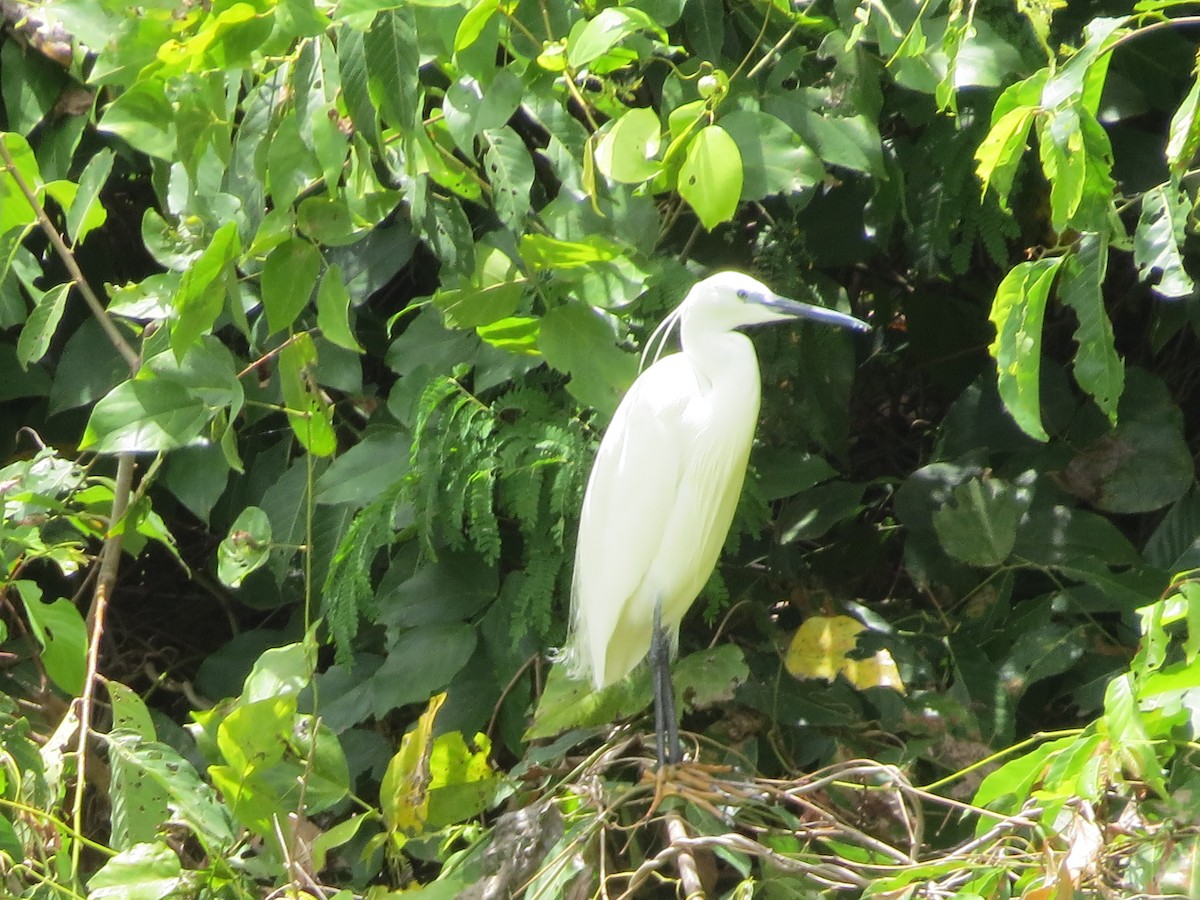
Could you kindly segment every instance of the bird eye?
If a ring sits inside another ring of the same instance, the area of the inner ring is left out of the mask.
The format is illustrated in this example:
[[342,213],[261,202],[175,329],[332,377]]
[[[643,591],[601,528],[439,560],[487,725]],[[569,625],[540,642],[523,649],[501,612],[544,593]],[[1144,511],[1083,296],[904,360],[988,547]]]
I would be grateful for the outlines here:
[[749,297],[749,292],[745,289],[740,289],[736,291],[736,296],[741,300],[747,300]]

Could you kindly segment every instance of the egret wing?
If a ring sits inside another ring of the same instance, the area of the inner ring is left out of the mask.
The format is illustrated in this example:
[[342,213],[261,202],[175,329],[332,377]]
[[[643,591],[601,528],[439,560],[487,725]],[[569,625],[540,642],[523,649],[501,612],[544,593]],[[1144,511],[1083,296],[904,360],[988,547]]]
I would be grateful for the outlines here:
[[[652,612],[653,597],[640,596],[642,586],[660,548],[684,472],[683,454],[691,438],[686,408],[699,391],[694,372],[682,354],[663,359],[644,372],[627,393],[602,441],[593,466],[584,501],[576,554],[572,594],[573,628],[569,651],[580,674],[589,674],[597,688],[625,676],[648,647],[649,634],[616,635],[619,620],[632,603],[645,603],[647,619]],[[613,665],[608,658],[614,640],[626,642],[621,657],[637,657],[628,665]]]

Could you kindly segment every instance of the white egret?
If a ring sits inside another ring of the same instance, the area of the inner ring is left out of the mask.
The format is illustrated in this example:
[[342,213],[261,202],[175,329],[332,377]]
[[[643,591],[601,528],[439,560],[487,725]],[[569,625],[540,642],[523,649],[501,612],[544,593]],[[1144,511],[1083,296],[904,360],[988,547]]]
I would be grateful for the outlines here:
[[682,352],[659,359],[641,373],[621,402],[601,442],[585,492],[575,557],[570,635],[560,658],[574,677],[589,679],[597,690],[621,680],[649,653],[653,674],[658,764],[679,762],[680,754],[669,663],[677,644],[680,622],[713,571],[738,503],[759,412],[761,376],[752,342],[734,328],[801,318],[862,330],[869,326],[850,315],[780,297],[757,280],[737,272],[721,272],[699,282],[653,334],[646,348],[663,344],[669,331],[678,324]]

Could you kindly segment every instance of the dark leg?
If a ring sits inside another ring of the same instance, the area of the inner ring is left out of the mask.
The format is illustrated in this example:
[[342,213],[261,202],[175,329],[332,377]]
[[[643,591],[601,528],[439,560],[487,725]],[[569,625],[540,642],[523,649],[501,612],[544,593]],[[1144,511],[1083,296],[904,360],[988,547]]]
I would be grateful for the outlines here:
[[651,640],[650,657],[654,695],[657,763],[660,769],[667,765],[675,765],[681,761],[681,755],[673,689],[670,674],[670,639],[661,626],[661,604],[656,602]]

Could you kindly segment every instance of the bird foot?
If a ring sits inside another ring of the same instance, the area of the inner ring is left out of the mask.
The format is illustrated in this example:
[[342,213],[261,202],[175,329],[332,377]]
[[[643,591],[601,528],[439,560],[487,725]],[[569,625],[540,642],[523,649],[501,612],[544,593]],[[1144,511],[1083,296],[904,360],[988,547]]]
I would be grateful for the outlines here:
[[734,771],[732,766],[686,761],[646,768],[642,776],[643,783],[653,784],[654,790],[649,808],[642,818],[646,820],[654,816],[662,802],[668,797],[676,796],[705,808],[719,819],[727,818],[713,804],[727,802],[731,793],[722,777]]

